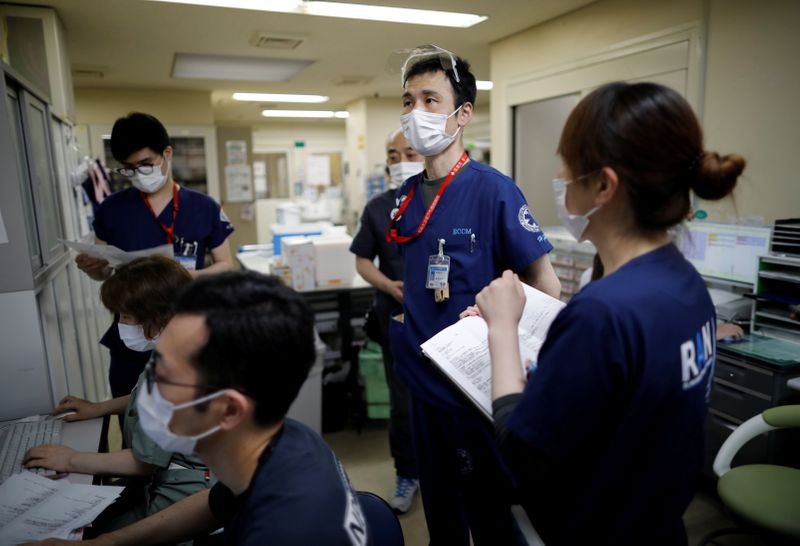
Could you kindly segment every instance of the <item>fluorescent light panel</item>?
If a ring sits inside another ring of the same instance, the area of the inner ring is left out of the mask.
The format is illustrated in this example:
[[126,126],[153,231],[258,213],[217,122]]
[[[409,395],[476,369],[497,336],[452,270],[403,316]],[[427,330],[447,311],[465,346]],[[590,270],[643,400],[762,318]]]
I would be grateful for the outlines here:
[[270,102],[305,103],[323,103],[329,100],[329,96],[313,95],[291,94],[252,93],[237,92],[232,95],[233,100],[242,101]]
[[474,14],[360,4],[338,2],[290,0],[151,0],[163,2],[274,12],[304,14],[331,17],[436,26],[466,28],[473,26],[487,19],[487,17]]
[[257,57],[194,54],[186,53],[176,53],[172,74],[174,78],[215,80],[279,82],[288,80],[314,62],[307,60],[293,60]]
[[334,118],[345,119],[349,117],[349,112],[345,111],[308,110],[263,110],[261,115],[265,117],[282,118]]
[[493,81],[477,80],[476,83],[477,90],[489,90],[493,89]]

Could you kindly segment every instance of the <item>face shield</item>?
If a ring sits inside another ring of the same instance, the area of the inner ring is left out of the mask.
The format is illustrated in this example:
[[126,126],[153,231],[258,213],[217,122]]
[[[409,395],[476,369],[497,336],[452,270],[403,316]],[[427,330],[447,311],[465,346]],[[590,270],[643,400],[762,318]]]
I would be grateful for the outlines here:
[[449,69],[453,72],[456,82],[460,82],[457,66],[456,56],[453,53],[435,45],[430,44],[408,49],[396,50],[390,56],[387,62],[387,70],[391,73],[398,73],[401,78],[401,85],[405,84],[407,75],[416,64],[433,59],[437,60],[446,73]]

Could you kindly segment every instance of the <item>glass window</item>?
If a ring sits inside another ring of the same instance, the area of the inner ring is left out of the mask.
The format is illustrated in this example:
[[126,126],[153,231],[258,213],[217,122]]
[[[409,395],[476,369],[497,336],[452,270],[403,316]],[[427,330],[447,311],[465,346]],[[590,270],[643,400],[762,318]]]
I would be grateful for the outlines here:
[[34,271],[40,269],[43,264],[32,194],[29,174],[27,164],[26,148],[23,138],[19,101],[16,91],[9,86],[7,94],[7,106],[10,116],[11,128],[16,146],[17,165],[20,176],[21,195],[23,203],[24,215],[29,251]]
[[39,214],[38,218],[42,236],[42,246],[48,250],[49,258],[63,250],[63,246],[57,241],[64,238],[57,182],[53,167],[52,156],[50,152],[49,127],[46,106],[40,101],[26,94],[25,101],[28,135],[30,150],[28,158],[34,181]]

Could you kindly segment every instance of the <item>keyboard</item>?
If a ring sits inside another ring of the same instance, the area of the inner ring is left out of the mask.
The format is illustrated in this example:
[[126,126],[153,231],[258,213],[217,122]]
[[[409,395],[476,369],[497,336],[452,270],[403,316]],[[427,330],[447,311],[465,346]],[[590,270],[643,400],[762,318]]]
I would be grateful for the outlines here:
[[[63,419],[46,419],[37,421],[11,423],[0,428],[0,484],[12,475],[25,470],[22,463],[25,454],[29,448],[45,444],[55,444],[60,443],[63,424]],[[41,468],[29,469],[39,475],[53,475],[54,471]]]

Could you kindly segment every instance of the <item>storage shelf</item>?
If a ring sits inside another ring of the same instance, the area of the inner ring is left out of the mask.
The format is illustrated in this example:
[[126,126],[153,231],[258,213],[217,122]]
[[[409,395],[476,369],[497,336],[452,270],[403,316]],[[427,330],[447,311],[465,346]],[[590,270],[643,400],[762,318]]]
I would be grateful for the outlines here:
[[[753,306],[752,321],[752,330],[767,336],[779,338],[795,342],[800,342],[800,322],[789,317],[795,310],[789,303],[800,296],[800,260],[796,258],[771,255],[759,257],[758,268],[758,273],[755,293],[760,294],[773,294],[770,299],[757,298]],[[785,302],[776,301],[777,297],[785,298]]]

